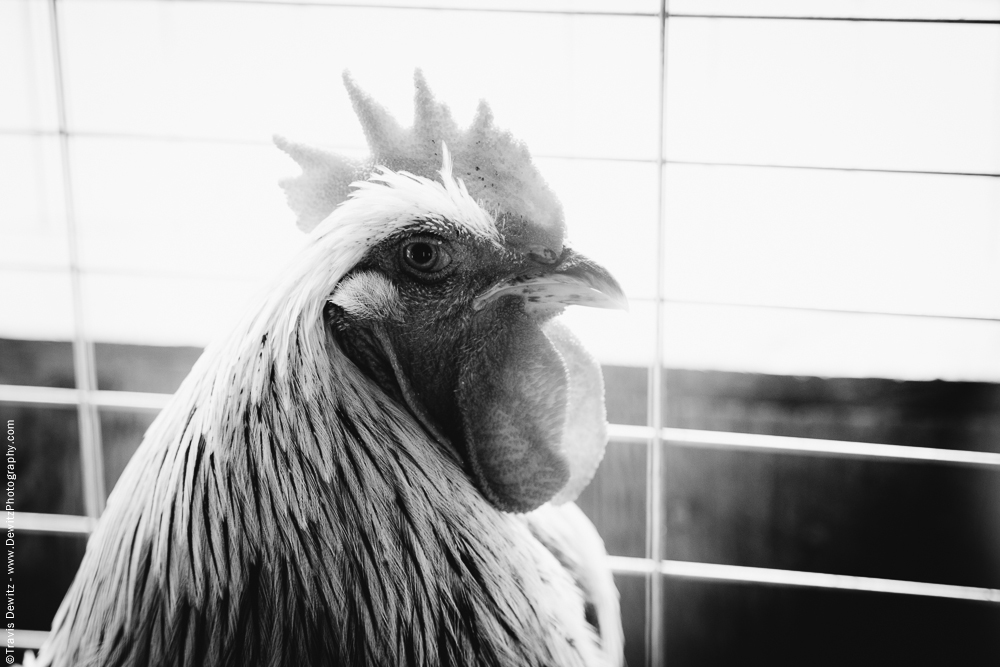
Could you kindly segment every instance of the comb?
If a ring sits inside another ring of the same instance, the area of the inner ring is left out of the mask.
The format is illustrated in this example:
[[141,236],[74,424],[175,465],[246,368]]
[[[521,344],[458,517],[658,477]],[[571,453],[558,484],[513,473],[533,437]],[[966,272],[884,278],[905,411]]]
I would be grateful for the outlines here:
[[470,194],[494,219],[507,245],[518,251],[560,255],[565,234],[565,224],[561,205],[533,163],[528,148],[508,132],[495,126],[491,108],[481,100],[472,124],[465,130],[459,128],[446,105],[435,100],[421,71],[415,71],[415,116],[412,128],[402,128],[386,109],[360,88],[345,71],[343,79],[354,109],[361,123],[370,152],[368,159],[355,160],[327,151],[292,142],[282,137],[275,137],[276,145],[294,159],[302,169],[302,175],[281,182],[289,205],[298,217],[298,227],[309,232],[350,195],[352,182],[367,179],[378,166],[435,180],[444,158],[442,144],[446,144],[452,155],[454,177],[463,181]]

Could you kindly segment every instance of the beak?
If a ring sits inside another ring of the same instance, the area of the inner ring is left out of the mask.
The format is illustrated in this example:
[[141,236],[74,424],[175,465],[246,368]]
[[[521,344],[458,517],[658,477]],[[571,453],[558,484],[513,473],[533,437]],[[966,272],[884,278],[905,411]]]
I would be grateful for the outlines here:
[[477,311],[499,298],[505,296],[517,296],[525,299],[525,311],[550,310],[569,305],[578,305],[601,308],[628,310],[628,302],[620,286],[607,270],[583,255],[567,249],[558,265],[542,273],[535,271],[517,276],[507,281],[494,285],[476,298],[472,307]]

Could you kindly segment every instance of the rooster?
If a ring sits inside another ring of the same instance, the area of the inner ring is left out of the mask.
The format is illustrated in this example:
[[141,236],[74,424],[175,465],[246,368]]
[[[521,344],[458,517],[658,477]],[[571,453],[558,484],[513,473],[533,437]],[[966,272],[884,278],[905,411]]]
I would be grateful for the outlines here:
[[302,166],[303,175],[282,184],[309,242],[270,292],[228,339],[209,347],[150,429],[113,492],[39,658],[39,664],[112,666],[374,665],[607,666],[622,664],[622,632],[617,597],[602,541],[572,500],[592,478],[607,442],[599,365],[555,317],[568,305],[624,308],[623,292],[604,268],[565,245],[563,211],[521,143],[496,127],[484,102],[469,129],[460,130],[417,71],[415,124],[405,130],[345,74],[345,83],[371,149],[370,160],[355,161],[277,138],[276,143]]

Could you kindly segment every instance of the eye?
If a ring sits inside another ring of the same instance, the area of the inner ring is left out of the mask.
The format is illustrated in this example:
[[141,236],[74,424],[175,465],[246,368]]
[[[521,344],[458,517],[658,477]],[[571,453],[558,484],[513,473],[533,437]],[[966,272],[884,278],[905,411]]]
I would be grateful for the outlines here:
[[427,239],[415,239],[404,244],[401,249],[403,261],[406,267],[420,274],[433,274],[447,267],[451,262],[451,256],[441,244]]

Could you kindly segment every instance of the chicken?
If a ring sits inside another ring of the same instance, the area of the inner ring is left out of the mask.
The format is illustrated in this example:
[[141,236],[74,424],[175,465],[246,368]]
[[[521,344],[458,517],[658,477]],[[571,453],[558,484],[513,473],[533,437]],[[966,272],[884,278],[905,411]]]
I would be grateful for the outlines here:
[[622,663],[622,634],[617,597],[602,541],[572,500],[592,478],[607,442],[599,365],[554,317],[570,304],[624,308],[623,292],[605,269],[565,245],[563,211],[521,144],[496,127],[484,103],[469,130],[460,130],[417,72],[415,127],[404,130],[345,74],[345,82],[373,153],[368,161],[354,161],[279,139],[277,143],[303,167],[303,174],[283,185],[309,241],[269,294],[227,340],[208,348],[169,404],[156,419],[113,492],[39,658],[41,665],[375,665],[608,666]]

